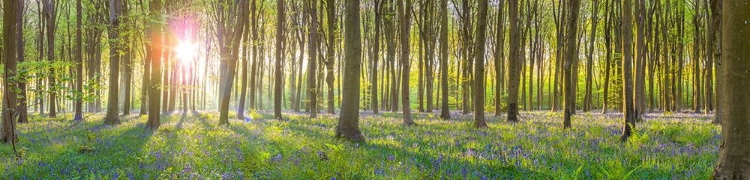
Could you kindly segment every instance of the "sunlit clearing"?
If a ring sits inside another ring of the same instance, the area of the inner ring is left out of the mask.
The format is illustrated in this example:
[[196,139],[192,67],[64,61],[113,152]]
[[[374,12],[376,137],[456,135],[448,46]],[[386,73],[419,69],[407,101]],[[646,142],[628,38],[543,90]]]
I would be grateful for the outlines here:
[[186,63],[190,62],[192,60],[196,57],[198,53],[198,49],[197,45],[191,42],[180,42],[178,46],[174,48],[177,57],[181,62]]

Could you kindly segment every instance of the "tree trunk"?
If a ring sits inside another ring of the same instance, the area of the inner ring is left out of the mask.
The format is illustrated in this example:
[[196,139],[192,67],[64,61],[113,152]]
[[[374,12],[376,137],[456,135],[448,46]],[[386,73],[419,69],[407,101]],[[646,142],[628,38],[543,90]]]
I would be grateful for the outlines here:
[[519,50],[520,42],[518,22],[518,0],[509,0],[509,7],[510,39],[510,50],[508,68],[509,66],[509,75],[508,98],[507,105],[508,121],[513,122],[518,122],[518,88],[520,77],[520,64],[521,58],[519,55]]
[[107,109],[105,118],[105,124],[112,125],[121,123],[118,116],[118,92],[119,64],[120,55],[118,53],[122,48],[119,35],[120,21],[121,21],[120,17],[122,10],[122,0],[109,0],[110,9],[109,10],[109,28],[110,50],[109,70],[110,72],[108,88],[108,98]]
[[401,54],[400,58],[402,70],[401,72],[402,76],[401,84],[402,92],[403,119],[404,125],[410,126],[415,124],[412,119],[411,114],[409,94],[410,64],[410,21],[411,7],[412,5],[411,0],[401,0],[398,4],[398,9],[400,18],[401,28],[401,34],[400,38],[401,42]]
[[495,95],[494,99],[495,107],[495,116],[501,116],[502,112],[502,96],[504,95],[503,91],[505,82],[505,74],[504,70],[505,60],[505,53],[504,55],[505,43],[505,19],[504,8],[506,1],[504,0],[500,0],[498,6],[497,28],[496,41],[496,45],[495,70],[496,76]]
[[276,52],[275,73],[274,106],[274,117],[279,120],[282,119],[282,115],[281,110],[282,106],[281,101],[283,94],[282,74],[283,72],[282,66],[283,62],[283,47],[284,37],[285,17],[284,0],[277,0],[276,4],[277,6],[277,13],[276,44],[275,48]]
[[608,0],[609,1],[605,6],[605,12],[608,16],[605,20],[604,36],[605,42],[605,58],[606,58],[604,66],[605,66],[605,76],[603,84],[604,84],[603,94],[602,113],[606,114],[608,110],[609,91],[610,83],[610,75],[612,64],[611,66],[611,61],[613,57],[612,52],[612,40],[611,35],[613,26],[614,12],[614,4],[615,6],[614,0]]
[[593,76],[593,55],[596,33],[598,22],[597,16],[598,14],[598,0],[593,0],[592,8],[591,29],[591,33],[589,41],[586,68],[586,81],[585,85],[586,85],[584,101],[584,109],[583,107],[584,112],[590,111],[592,107],[593,96],[592,92],[593,90],[592,86]]
[[236,23],[230,37],[225,39],[223,46],[229,49],[224,49],[221,54],[222,58],[220,65],[220,69],[230,70],[222,73],[220,88],[220,98],[219,111],[220,115],[219,120],[219,125],[229,125],[228,116],[229,103],[235,74],[235,70],[239,53],[239,46],[243,32],[243,27],[247,20],[249,14],[246,6],[248,4],[247,0],[240,0],[238,6],[238,12],[236,15]]
[[448,85],[448,36],[448,5],[447,0],[441,0],[440,9],[441,7],[440,14],[441,21],[440,24],[440,40],[439,44],[440,52],[441,86],[441,113],[440,117],[445,120],[450,119],[448,92],[449,92]]
[[485,65],[485,42],[487,23],[488,0],[479,0],[479,5],[478,16],[474,48],[475,71],[474,92],[474,127],[479,128],[486,128],[487,126],[484,115],[485,89],[484,67]]
[[327,15],[329,36],[328,41],[328,47],[326,55],[327,57],[325,62],[326,68],[326,78],[325,78],[327,86],[327,109],[329,114],[335,114],[334,91],[334,68],[335,46],[336,31],[335,12],[335,0],[328,0],[327,5],[328,14]]
[[[55,61],[55,44],[56,18],[56,4],[50,0],[44,0],[44,7],[43,5],[47,29],[47,44],[48,42],[47,51],[47,60],[51,62]],[[49,117],[56,117],[57,111],[56,104],[57,106],[56,100],[57,100],[55,87],[56,87],[55,71],[54,67],[50,69],[50,73],[48,78],[49,96]]]
[[308,109],[310,112],[310,118],[317,118],[317,107],[318,109],[317,100],[317,64],[318,48],[317,44],[318,39],[317,28],[317,0],[308,0],[308,13],[310,22],[309,37],[309,46],[308,51],[309,55],[308,66],[308,94],[309,102]]
[[574,113],[576,100],[574,87],[575,86],[573,79],[573,73],[575,73],[573,69],[574,63],[577,62],[578,54],[576,51],[577,30],[578,22],[578,17],[580,6],[580,1],[576,0],[570,0],[569,5],[570,11],[570,15],[568,16],[566,42],[565,64],[564,65],[565,70],[564,73],[564,97],[565,103],[563,104],[564,108],[564,121],[563,128],[566,129],[571,127],[571,118]]
[[[25,5],[24,6],[24,1],[19,1],[21,2],[17,2],[19,7],[17,8],[22,11],[17,14],[17,22],[20,23],[17,27],[18,30],[16,31],[17,39],[16,37],[17,45],[16,51],[17,53],[17,62],[22,64],[25,60],[25,46],[23,34],[24,30],[23,29],[24,20],[23,16],[25,14],[23,10]],[[18,82],[19,92],[18,101],[18,109],[17,107],[18,115],[18,123],[28,123],[27,93],[26,80]],[[80,24],[80,15],[78,15],[78,21]],[[77,35],[80,37],[80,30]]]
[[750,30],[750,26],[748,26],[748,19],[750,19],[750,4],[743,0],[723,0],[722,4],[721,25],[722,32],[721,41],[721,58],[722,63],[718,66],[720,74],[718,76],[720,89],[719,103],[722,108],[720,112],[722,119],[722,137],[718,162],[713,174],[713,179],[750,179],[750,147],[746,144],[750,139],[750,121],[747,120],[750,115],[746,105],[750,104],[750,94],[746,92],[750,85],[750,63],[747,62],[750,57],[750,51],[746,50],[750,45],[750,41],[745,37]]
[[18,22],[16,17],[19,12],[18,0],[3,0],[3,26],[2,30],[3,36],[3,42],[4,46],[2,50],[2,54],[4,67],[3,93],[2,130],[2,143],[15,143],[17,139],[15,132],[16,121],[14,112],[17,108],[16,102],[17,100],[17,95],[15,92],[16,82],[9,80],[15,77],[17,72],[16,67],[17,61],[16,43],[18,37],[16,33],[17,27],[20,23]]
[[359,0],[345,0],[345,11],[346,17],[345,22],[345,35],[344,39],[346,45],[344,50],[345,56],[345,70],[344,83],[348,85],[343,87],[343,96],[341,114],[339,118],[335,134],[336,137],[346,139],[352,141],[364,142],[365,140],[360,131],[358,126],[359,118],[359,99],[360,79],[358,75],[361,69],[361,58],[362,54],[361,39],[359,28],[360,20],[360,16],[359,12],[360,4]]
[[[711,45],[710,49],[714,50],[714,52],[708,54],[714,57],[714,63],[711,64],[711,66],[716,66],[716,72],[717,76],[716,81],[716,92],[721,92],[721,79],[719,76],[722,72],[721,68],[718,67],[721,65],[722,38],[721,40],[722,34],[721,22],[722,16],[722,9],[721,11],[723,0],[710,0],[711,15],[711,27],[714,27],[713,32],[709,35],[714,38],[710,40]],[[717,101],[715,109],[714,117],[712,123],[715,124],[721,124],[722,120],[721,111],[721,105],[719,97],[717,93],[716,101]]]
[[622,54],[623,58],[622,65],[623,90],[624,114],[624,129],[621,137],[621,141],[626,142],[632,133],[632,130],[635,126],[636,115],[634,111],[634,106],[632,72],[632,60],[633,62],[632,41],[632,14],[633,16],[632,7],[633,5],[631,0],[622,0],[622,23],[621,27],[622,31]]

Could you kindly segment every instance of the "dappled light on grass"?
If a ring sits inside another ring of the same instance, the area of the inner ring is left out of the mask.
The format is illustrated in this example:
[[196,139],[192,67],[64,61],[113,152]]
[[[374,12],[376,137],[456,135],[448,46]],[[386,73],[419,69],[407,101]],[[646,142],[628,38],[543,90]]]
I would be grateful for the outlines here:
[[[419,126],[403,127],[399,114],[367,115],[361,119],[362,132],[368,140],[367,144],[350,143],[334,138],[335,116],[324,114],[315,119],[309,119],[306,115],[286,114],[283,121],[268,119],[271,115],[254,111],[252,123],[232,119],[230,126],[218,126],[218,113],[188,112],[161,116],[164,123],[157,131],[145,130],[145,117],[127,116],[119,126],[102,126],[99,114],[65,132],[72,122],[60,119],[33,119],[29,125],[20,127],[22,160],[12,160],[12,150],[6,146],[0,147],[0,175],[11,179],[100,178],[110,179],[123,178],[144,179],[148,178],[177,179],[185,178],[234,179],[242,177],[249,179],[425,179],[441,178],[454,179],[503,179],[520,177],[543,179],[610,179],[614,178],[647,179],[671,178],[686,179],[706,179],[713,167],[717,152],[719,138],[718,127],[710,124],[710,120],[701,116],[680,118],[646,119],[629,142],[621,144],[618,139],[621,132],[619,117],[594,114],[578,114],[573,122],[573,129],[562,130],[559,114],[543,112],[521,113],[521,123],[506,123],[503,117],[488,117],[488,129],[472,129],[470,116],[463,117],[458,114],[454,120],[445,121],[420,113],[414,115]],[[78,151],[84,147],[89,149],[83,153]]]

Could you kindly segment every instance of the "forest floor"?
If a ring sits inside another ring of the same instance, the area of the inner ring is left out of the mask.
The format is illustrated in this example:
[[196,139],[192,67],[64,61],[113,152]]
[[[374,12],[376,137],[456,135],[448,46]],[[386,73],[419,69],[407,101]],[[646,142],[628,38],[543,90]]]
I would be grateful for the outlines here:
[[367,140],[365,144],[349,143],[333,138],[336,121],[335,116],[327,115],[312,120],[305,114],[286,113],[283,121],[274,120],[270,114],[253,113],[254,120],[250,122],[231,119],[231,126],[218,126],[218,114],[213,112],[189,112],[162,116],[162,127],[156,131],[145,130],[146,117],[132,116],[123,117],[123,123],[115,126],[104,126],[100,114],[89,117],[85,122],[76,124],[67,118],[54,119],[34,117],[29,124],[19,125],[20,139],[18,146],[21,157],[15,159],[11,145],[0,145],[0,179],[236,179],[512,179],[707,179],[711,173],[718,153],[720,127],[710,124],[710,116],[699,114],[648,114],[644,122],[637,124],[635,136],[627,143],[618,142],[621,131],[621,114],[580,113],[573,118],[573,129],[563,131],[561,113],[541,112],[522,112],[520,123],[507,123],[503,117],[488,116],[489,129],[475,129],[470,126],[471,115],[454,114],[453,120],[440,120],[437,115],[417,113],[415,119],[418,126],[406,127],[401,124],[400,114],[386,113],[379,115],[363,114],[360,127]]

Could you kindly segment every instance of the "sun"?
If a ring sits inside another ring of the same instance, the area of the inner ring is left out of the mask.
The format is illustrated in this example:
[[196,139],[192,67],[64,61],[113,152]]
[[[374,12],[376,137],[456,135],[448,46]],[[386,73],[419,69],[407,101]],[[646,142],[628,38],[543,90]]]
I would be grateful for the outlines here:
[[189,62],[195,58],[198,54],[198,47],[195,43],[187,41],[188,42],[180,42],[177,47],[174,48],[177,57],[181,62],[185,63]]

